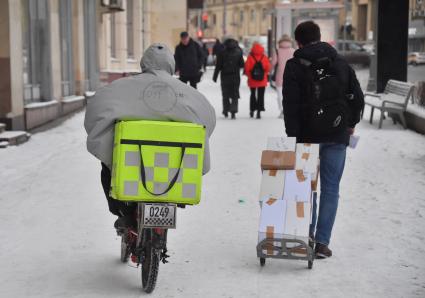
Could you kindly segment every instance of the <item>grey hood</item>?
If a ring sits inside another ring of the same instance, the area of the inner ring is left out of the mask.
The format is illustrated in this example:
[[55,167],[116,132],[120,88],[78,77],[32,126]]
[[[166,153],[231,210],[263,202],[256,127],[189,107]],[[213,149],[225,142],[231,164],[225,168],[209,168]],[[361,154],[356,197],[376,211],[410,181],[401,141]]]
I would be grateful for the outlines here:
[[114,132],[114,125],[116,120],[147,120],[170,121],[197,123],[206,127],[207,134],[205,152],[204,173],[208,172],[210,168],[209,139],[216,125],[216,118],[214,109],[205,97],[195,89],[181,82],[172,76],[175,65],[174,58],[170,50],[163,44],[154,44],[145,51],[140,63],[142,70],[141,74],[116,80],[111,83],[97,90],[95,96],[88,99],[84,125],[87,132],[87,148],[89,152],[111,168]]
[[174,56],[165,44],[155,43],[150,46],[144,53],[140,63],[141,68],[142,72],[146,72],[158,70],[163,70],[167,71],[171,75],[173,75],[175,71],[175,63]]

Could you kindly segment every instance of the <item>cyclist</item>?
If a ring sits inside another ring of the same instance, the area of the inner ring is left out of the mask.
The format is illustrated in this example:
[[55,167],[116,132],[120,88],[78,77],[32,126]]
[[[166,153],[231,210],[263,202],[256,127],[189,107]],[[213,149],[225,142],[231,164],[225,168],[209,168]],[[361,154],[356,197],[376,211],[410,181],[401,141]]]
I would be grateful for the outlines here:
[[118,217],[114,225],[118,229],[124,228],[134,224],[134,217],[135,205],[130,203],[122,202],[114,199],[109,196],[111,177],[111,170],[114,135],[114,122],[119,119],[135,119],[188,122],[204,125],[207,132],[203,173],[207,173],[210,167],[209,148],[209,139],[216,125],[216,117],[214,109],[206,98],[201,93],[173,77],[175,70],[175,61],[173,55],[165,44],[157,43],[150,46],[144,53],[140,63],[142,73],[134,76],[119,79],[97,90],[95,96],[88,100],[84,126],[88,134],[87,141],[87,150],[102,162],[101,181],[108,203],[110,212]]

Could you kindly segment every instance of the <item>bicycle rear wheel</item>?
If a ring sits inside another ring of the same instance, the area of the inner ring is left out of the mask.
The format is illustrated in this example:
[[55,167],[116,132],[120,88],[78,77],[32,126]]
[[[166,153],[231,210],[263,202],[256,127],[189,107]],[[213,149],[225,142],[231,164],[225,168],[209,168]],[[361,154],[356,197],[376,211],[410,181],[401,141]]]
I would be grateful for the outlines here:
[[151,293],[155,288],[159,269],[160,256],[160,252],[156,249],[155,249],[153,244],[154,236],[152,230],[147,229],[144,234],[145,238],[145,244],[143,251],[143,256],[141,265],[141,275],[143,291],[147,293]]

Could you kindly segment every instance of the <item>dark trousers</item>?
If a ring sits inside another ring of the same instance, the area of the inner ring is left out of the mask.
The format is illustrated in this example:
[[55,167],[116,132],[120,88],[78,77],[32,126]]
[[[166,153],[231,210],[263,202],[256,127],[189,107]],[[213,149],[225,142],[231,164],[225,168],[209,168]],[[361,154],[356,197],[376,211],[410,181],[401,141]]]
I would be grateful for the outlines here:
[[225,98],[223,95],[223,112],[224,114],[229,112],[232,113],[237,113],[238,111],[238,99],[234,99],[227,96]]
[[199,78],[197,77],[184,77],[180,76],[179,80],[186,84],[188,83],[186,82],[189,82],[191,87],[195,88],[196,90],[197,88],[197,83],[199,82]]
[[122,216],[135,214],[134,213],[136,209],[136,204],[132,203],[128,203],[116,200],[109,196],[111,181],[111,172],[107,166],[103,162],[102,164],[101,177],[101,181],[102,185],[108,204],[110,212],[115,215],[120,217]]
[[265,111],[264,105],[264,101],[265,87],[260,87],[258,88],[250,88],[251,92],[250,101],[250,111],[252,112],[257,111],[262,112],[260,111]]

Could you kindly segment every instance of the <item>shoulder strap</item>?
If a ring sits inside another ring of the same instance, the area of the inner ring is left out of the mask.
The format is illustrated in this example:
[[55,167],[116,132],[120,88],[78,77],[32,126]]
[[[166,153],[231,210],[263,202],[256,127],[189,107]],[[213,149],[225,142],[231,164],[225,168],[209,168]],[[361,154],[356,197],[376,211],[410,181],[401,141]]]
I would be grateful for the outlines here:
[[303,65],[307,67],[310,67],[312,64],[312,62],[306,59],[302,58],[298,58],[298,61]]

